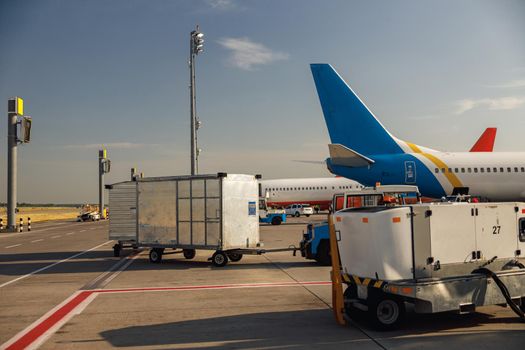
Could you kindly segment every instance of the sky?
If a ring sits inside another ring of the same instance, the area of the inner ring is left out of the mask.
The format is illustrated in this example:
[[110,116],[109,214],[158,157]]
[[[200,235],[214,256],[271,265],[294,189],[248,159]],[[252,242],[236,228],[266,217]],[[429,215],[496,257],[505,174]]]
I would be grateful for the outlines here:
[[24,98],[26,115],[33,116],[32,142],[18,147],[18,202],[47,203],[97,202],[98,170],[98,149],[105,144],[112,166],[105,183],[128,180],[131,166],[148,176],[181,175],[190,173],[189,48],[189,35],[198,23],[205,36],[204,52],[196,58],[197,115],[204,125],[198,132],[200,173],[220,172],[260,174],[267,178],[331,176],[323,165],[298,161],[323,161],[328,155],[328,135],[308,64],[330,62],[392,134],[410,142],[444,151],[467,151],[486,127],[498,127],[495,151],[525,151],[525,2],[506,0],[419,1],[277,0],[89,0],[0,0],[0,109],[5,121],[0,123],[0,202],[6,201],[7,173],[7,100],[14,95]]

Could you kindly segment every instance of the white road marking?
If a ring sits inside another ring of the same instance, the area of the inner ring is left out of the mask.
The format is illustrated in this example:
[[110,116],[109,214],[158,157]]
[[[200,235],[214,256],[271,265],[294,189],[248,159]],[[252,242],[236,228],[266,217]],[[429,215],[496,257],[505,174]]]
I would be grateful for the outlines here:
[[85,232],[87,230],[81,230],[78,232]]
[[34,243],[39,242],[45,240],[43,239],[39,239],[31,241],[31,243]]
[[19,246],[23,245],[21,244],[17,244],[8,246],[4,247],[7,249],[13,248]]
[[64,234],[66,235],[71,235],[75,233],[76,232],[70,232],[68,233]]
[[0,284],[0,288],[2,288],[13,283],[31,276],[35,274],[48,269],[59,264],[75,258],[84,254],[91,251],[101,247],[113,241],[106,241],[106,242],[84,251],[73,255],[69,257],[51,264],[43,267],[27,274],[6,282],[2,284]]
[[55,235],[57,236],[52,236],[51,239],[53,239],[61,237],[60,235]]

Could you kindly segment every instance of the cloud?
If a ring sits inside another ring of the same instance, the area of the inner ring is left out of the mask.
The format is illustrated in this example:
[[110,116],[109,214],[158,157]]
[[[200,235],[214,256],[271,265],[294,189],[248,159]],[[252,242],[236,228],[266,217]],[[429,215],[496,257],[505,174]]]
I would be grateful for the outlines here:
[[234,9],[238,6],[237,5],[233,0],[207,0],[206,2],[211,8],[219,10],[229,10]]
[[458,101],[457,105],[457,109],[455,113],[459,115],[464,113],[475,108],[482,107],[488,108],[490,110],[510,110],[515,109],[519,107],[525,103],[525,97],[519,97],[510,96],[506,97],[496,98],[472,99],[466,99]]
[[256,43],[245,37],[246,38],[223,38],[218,41],[219,44],[228,49],[231,50],[230,63],[231,64],[236,67],[245,70],[252,70],[255,66],[272,63],[276,61],[288,59],[289,55],[285,53],[274,51],[260,43]]
[[120,142],[115,143],[95,144],[81,144],[65,145],[64,148],[73,149],[100,149],[104,146],[109,149],[134,149],[144,147],[156,146],[156,144],[142,144],[138,143]]
[[522,80],[513,80],[505,83],[493,85],[488,85],[488,87],[495,88],[520,88],[525,87],[525,79],[520,79]]

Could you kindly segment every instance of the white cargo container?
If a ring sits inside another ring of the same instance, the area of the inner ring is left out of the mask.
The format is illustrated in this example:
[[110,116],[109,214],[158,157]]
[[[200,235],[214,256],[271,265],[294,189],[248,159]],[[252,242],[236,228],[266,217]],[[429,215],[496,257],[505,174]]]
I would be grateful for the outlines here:
[[383,325],[394,324],[402,313],[403,302],[414,303],[416,312],[437,312],[455,310],[463,312],[473,311],[476,306],[498,304],[508,302],[494,283],[490,283],[485,275],[472,272],[481,267],[490,268],[506,284],[511,297],[525,309],[525,270],[523,266],[523,252],[525,248],[525,203],[432,203],[405,206],[360,208],[340,211],[334,214],[343,278],[348,282],[347,295],[350,304],[372,309],[379,323]]
[[136,181],[127,181],[105,186],[109,191],[109,206],[110,210],[109,231],[109,239],[118,241],[113,247],[115,256],[119,256],[122,249],[127,246],[137,247],[136,226],[137,185]]
[[[114,209],[110,206],[110,239],[117,239],[124,236],[128,238],[129,229],[135,224],[134,236],[137,246],[151,248],[150,257],[151,262],[160,262],[166,248],[181,249],[185,257],[189,259],[194,258],[196,249],[213,250],[212,263],[217,266],[223,266],[229,261],[239,261],[243,254],[259,247],[258,203],[258,176],[235,174],[218,173],[213,175],[182,176],[139,178],[135,181],[117,184],[110,186],[110,205],[112,201],[117,211],[114,216]],[[130,183],[135,186],[135,206],[131,203],[132,194],[129,190]]]

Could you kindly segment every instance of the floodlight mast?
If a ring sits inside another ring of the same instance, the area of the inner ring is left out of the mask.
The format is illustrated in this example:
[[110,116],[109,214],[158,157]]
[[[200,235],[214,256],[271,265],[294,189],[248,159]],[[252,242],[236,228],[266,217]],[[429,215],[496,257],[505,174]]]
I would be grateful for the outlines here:
[[195,30],[190,33],[190,57],[189,61],[190,75],[190,117],[191,139],[191,175],[194,175],[198,173],[198,158],[200,151],[197,147],[197,129],[200,127],[201,123],[197,118],[196,113],[195,66],[195,58],[199,53],[203,52],[204,34],[199,31],[199,26],[197,25]]

